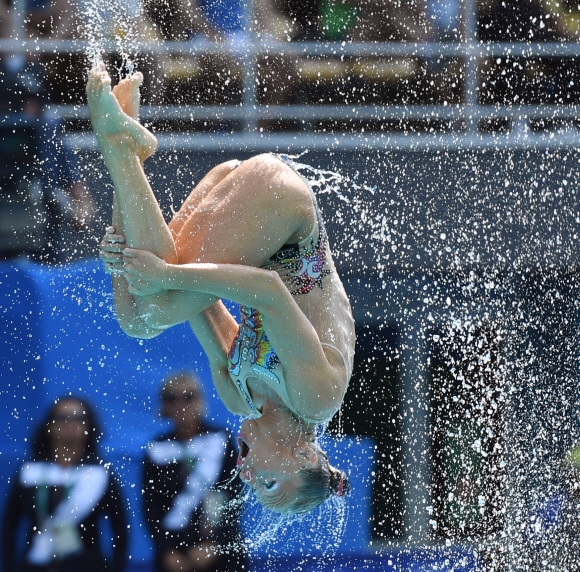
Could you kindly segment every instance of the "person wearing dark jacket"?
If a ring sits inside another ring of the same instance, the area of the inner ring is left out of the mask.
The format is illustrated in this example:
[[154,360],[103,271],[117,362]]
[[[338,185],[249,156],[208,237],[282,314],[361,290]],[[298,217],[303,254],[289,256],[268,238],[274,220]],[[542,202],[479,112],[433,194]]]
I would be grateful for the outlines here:
[[174,430],[149,443],[144,464],[143,484],[145,516],[156,550],[156,572],[197,572],[202,571],[237,572],[246,569],[246,556],[237,521],[235,498],[240,489],[232,484],[235,474],[236,459],[231,438],[225,429],[209,426],[203,421],[204,407],[201,385],[192,373],[180,372],[169,376],[163,385],[161,393],[162,415],[173,421]]
[[[67,396],[55,402],[32,442],[32,458],[21,466],[12,484],[3,519],[2,562],[4,572],[121,572],[125,565],[127,550],[127,530],[125,509],[119,487],[108,467],[100,461],[97,455],[97,444],[100,434],[93,411],[87,402],[79,398]],[[19,537],[22,521],[26,522],[26,542],[21,542]]]

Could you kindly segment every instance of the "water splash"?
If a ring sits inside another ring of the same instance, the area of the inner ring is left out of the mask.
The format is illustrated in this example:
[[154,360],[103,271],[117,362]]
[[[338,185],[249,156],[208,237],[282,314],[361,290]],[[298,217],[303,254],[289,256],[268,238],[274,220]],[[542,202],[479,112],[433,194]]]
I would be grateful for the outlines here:
[[[576,152],[515,151],[497,150],[492,153],[436,151],[406,154],[403,159],[388,151],[361,157],[360,168],[349,167],[350,176],[301,164],[296,166],[314,182],[329,227],[333,227],[331,247],[347,281],[353,275],[351,303],[364,309],[364,319],[359,319],[359,341],[375,330],[376,340],[390,323],[397,333],[396,347],[388,349],[376,341],[354,375],[338,430],[359,432],[361,403],[384,405],[365,412],[371,432],[392,431],[395,441],[384,448],[377,473],[386,492],[383,497],[396,500],[397,486],[414,487],[417,478],[406,474],[401,449],[412,455],[425,455],[425,498],[418,498],[416,506],[398,507],[386,519],[400,520],[398,533],[385,538],[388,546],[397,546],[406,527],[418,521],[424,539],[471,545],[488,570],[573,570],[577,558],[575,518],[580,471],[563,466],[563,459],[580,441],[578,406],[580,288],[576,270],[577,191],[570,182],[578,177]],[[399,372],[401,402],[392,404],[379,389],[369,361]]]
[[280,539],[292,540],[292,543],[301,546],[300,555],[305,557],[314,555],[332,557],[340,546],[342,540],[347,519],[347,503],[337,497],[332,497],[307,515],[291,515],[275,513],[263,508],[253,494],[248,494],[245,499],[246,525],[247,535],[245,541],[250,553],[267,552],[273,559],[293,555],[293,551],[281,544]]
[[81,9],[85,36],[88,40],[87,47],[87,57],[91,67],[98,67],[104,60],[107,54],[113,51],[119,54],[121,62],[117,69],[120,78],[123,74],[132,74],[135,70],[135,65],[133,57],[141,40],[138,22],[143,13],[143,9],[140,0],[132,0],[122,3],[109,0],[87,0]]

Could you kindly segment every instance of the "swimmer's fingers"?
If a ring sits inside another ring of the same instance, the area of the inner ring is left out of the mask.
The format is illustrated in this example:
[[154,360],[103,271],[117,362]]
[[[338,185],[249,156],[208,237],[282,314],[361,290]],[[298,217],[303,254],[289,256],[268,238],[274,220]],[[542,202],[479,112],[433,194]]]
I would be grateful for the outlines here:
[[104,236],[100,244],[103,247],[111,247],[116,246],[114,247],[122,248],[126,247],[124,235],[117,234],[113,233],[108,233],[104,235]]
[[128,291],[132,294],[138,296],[148,296],[156,294],[162,291],[157,285],[150,282],[146,280],[142,280],[125,272],[125,277],[127,281],[128,285]]
[[148,295],[157,293],[164,290],[163,281],[163,273],[167,263],[149,251],[136,249],[124,248],[124,267],[126,279],[137,295]]
[[122,265],[124,264],[124,260],[122,252],[119,252],[114,250],[110,250],[102,247],[99,251],[99,256],[101,260],[105,263],[119,264]]
[[124,267],[124,262],[122,253],[115,252],[111,252],[104,249],[99,249],[99,256],[104,264],[104,268],[106,273],[113,275],[124,275],[125,268]]
[[114,275],[120,275],[124,274],[124,262],[123,251],[126,246],[124,236],[116,233],[114,227],[107,227],[106,233],[99,246],[99,258],[103,261],[106,273]]
[[146,250],[139,249],[125,248],[123,252],[125,257],[125,265],[128,271],[142,278],[152,282],[162,282],[164,273],[167,266],[166,262],[151,252]]
[[118,254],[122,256],[123,251],[126,246],[125,240],[124,236],[120,234],[116,234],[114,227],[108,227],[106,233],[100,243],[99,247],[100,253],[113,253]]

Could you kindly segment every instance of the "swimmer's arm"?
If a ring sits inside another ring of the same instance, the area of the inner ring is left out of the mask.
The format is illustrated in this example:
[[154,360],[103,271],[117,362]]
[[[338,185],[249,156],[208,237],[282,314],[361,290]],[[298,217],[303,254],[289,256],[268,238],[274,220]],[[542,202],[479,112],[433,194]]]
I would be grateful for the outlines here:
[[[197,313],[199,306],[198,300],[199,294],[186,291],[156,291],[152,295],[135,297],[130,291],[128,283],[124,274],[123,251],[126,247],[122,223],[118,207],[114,200],[113,211],[113,226],[107,228],[107,232],[100,245],[100,258],[104,263],[105,269],[112,277],[116,315],[119,325],[126,334],[134,338],[149,339],[155,337],[170,327],[188,320],[190,314]],[[211,298],[206,301],[211,303]]]
[[331,362],[324,351],[316,331],[276,272],[249,266],[234,264],[195,263],[183,265],[164,265],[160,275],[163,288],[179,288],[195,290],[257,308],[263,315],[263,323],[269,338],[284,367],[287,377],[289,394],[296,412],[310,418],[326,418],[339,408],[346,388],[347,377],[343,362]]
[[134,300],[133,295],[128,292],[128,285],[124,277],[120,276],[112,276],[116,318],[120,327],[128,336],[143,339],[150,339],[156,337],[164,331],[164,328],[155,328],[148,324],[142,315]]
[[229,375],[227,358],[229,350],[238,331],[239,326],[233,317],[220,300],[207,309],[190,319],[189,323],[196,337],[200,343],[208,359],[214,385],[219,397],[229,411],[237,415],[245,416],[249,415],[250,411],[239,392],[235,387]]

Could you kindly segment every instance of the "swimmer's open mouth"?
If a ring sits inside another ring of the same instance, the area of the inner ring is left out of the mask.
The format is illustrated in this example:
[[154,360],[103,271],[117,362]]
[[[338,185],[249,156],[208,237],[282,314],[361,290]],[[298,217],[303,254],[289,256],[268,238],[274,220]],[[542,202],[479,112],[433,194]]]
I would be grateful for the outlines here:
[[243,463],[249,452],[249,447],[243,438],[238,436],[237,440],[238,442],[239,453],[237,463],[239,465],[243,464]]

